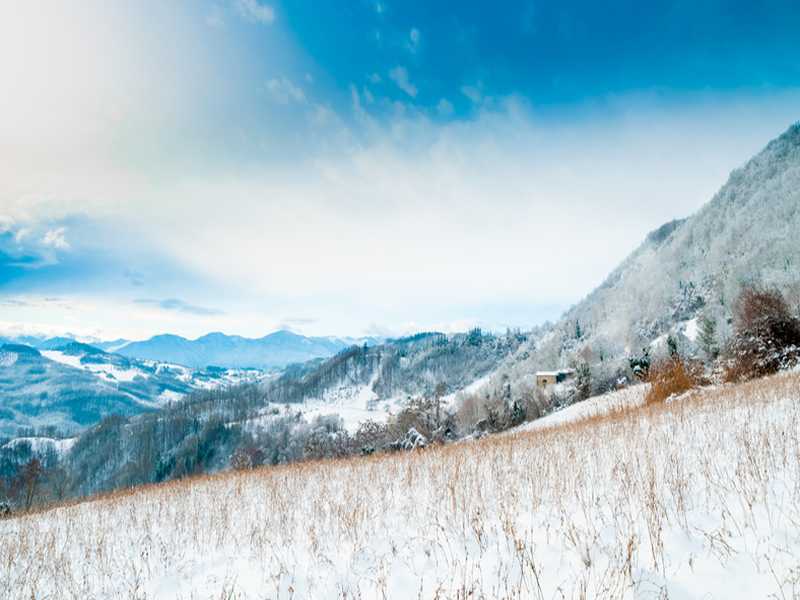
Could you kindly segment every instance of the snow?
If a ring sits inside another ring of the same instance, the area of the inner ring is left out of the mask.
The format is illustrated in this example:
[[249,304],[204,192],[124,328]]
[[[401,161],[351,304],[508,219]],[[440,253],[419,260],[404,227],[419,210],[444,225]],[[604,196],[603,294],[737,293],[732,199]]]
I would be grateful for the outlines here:
[[[348,384],[327,388],[322,397],[309,399],[302,403],[287,405],[290,413],[300,413],[309,421],[318,416],[337,415],[342,419],[345,428],[351,433],[355,433],[362,422],[369,420],[385,423],[389,416],[401,408],[404,402],[402,398],[396,398],[381,400],[373,389],[379,373],[377,371],[369,383],[358,385]],[[269,405],[263,409],[264,416],[251,419],[249,423],[251,427],[259,427],[282,412],[275,413],[275,409],[284,407],[276,405]]]
[[10,367],[14,365],[18,359],[18,354],[14,352],[0,352],[0,367]]
[[56,451],[59,456],[64,456],[78,439],[74,437],[72,438],[59,439],[44,437],[20,437],[13,439],[1,447],[4,449],[12,449],[21,444],[25,443],[29,444],[33,453],[40,455],[52,448]]
[[562,426],[566,424],[579,422],[595,417],[604,416],[616,411],[632,409],[643,405],[647,384],[640,384],[575,403],[561,410],[556,411],[536,420],[521,425],[502,434],[509,435],[520,432],[540,430]]
[[161,392],[158,397],[157,402],[160,404],[166,404],[177,401],[183,398],[184,394],[171,390],[166,389]]
[[[398,414],[406,405],[409,397],[404,394],[381,399],[373,388],[379,375],[377,371],[368,384],[344,384],[326,389],[322,397],[311,398],[302,403],[288,405],[289,414],[300,413],[309,421],[318,416],[336,415],[341,418],[345,429],[350,433],[355,433],[363,422],[369,420],[384,424],[391,415]],[[442,406],[451,406],[460,394],[477,392],[492,378],[490,374],[474,381],[456,392],[441,397]],[[250,427],[254,428],[265,425],[269,420],[279,416],[286,416],[285,405],[273,405],[262,408],[262,415],[249,420]]]
[[696,341],[698,334],[698,320],[696,317],[692,319],[685,322],[683,331],[686,338],[692,342]]
[[[668,404],[641,406],[642,385],[572,406],[525,429],[464,444],[366,458],[277,467],[172,483],[0,522],[0,585],[12,597],[278,598],[637,598],[710,599],[797,598],[800,567],[800,375],[789,373],[762,382],[705,390]],[[591,420],[594,416],[613,413],[608,420]]]
[[111,364],[105,363],[100,364],[94,363],[81,363],[81,356],[66,354],[60,351],[42,351],[41,354],[50,360],[78,369],[89,371],[98,375],[107,381],[128,382],[132,381],[137,377],[142,377],[146,378],[150,375],[141,370],[134,368],[124,369]]
[[476,380],[459,390],[455,392],[446,395],[441,398],[443,405],[452,407],[459,396],[479,393],[483,387],[487,385],[492,380],[493,373],[490,373]]

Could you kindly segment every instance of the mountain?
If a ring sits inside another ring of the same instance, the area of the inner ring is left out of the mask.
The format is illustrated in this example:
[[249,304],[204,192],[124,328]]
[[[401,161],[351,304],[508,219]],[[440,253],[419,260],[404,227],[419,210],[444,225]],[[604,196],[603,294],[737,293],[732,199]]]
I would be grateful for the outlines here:
[[327,440],[355,431],[363,421],[385,423],[404,409],[412,398],[427,397],[443,394],[442,407],[450,405],[458,391],[468,389],[491,373],[526,341],[524,334],[493,335],[476,330],[461,334],[424,333],[374,346],[352,346],[327,359],[319,359],[287,368],[280,376],[252,384],[213,390],[199,390],[155,413],[105,421],[83,433],[71,448],[65,463],[74,474],[72,492],[79,495],[120,487],[175,478],[186,474],[219,470],[229,466],[233,454],[239,447],[257,445],[268,463],[287,462],[305,457],[310,439],[317,435]]
[[39,429],[51,427],[66,432],[75,432],[97,422],[109,413],[129,415],[153,409],[155,405],[132,389],[122,389],[117,385],[99,379],[91,373],[56,362],[45,357],[36,349],[29,346],[14,344],[0,345],[0,435],[16,435],[21,428],[34,428]]
[[[293,363],[299,363],[318,358],[327,358],[352,344],[354,340],[345,338],[307,337],[282,330],[257,339],[226,335],[221,333],[211,333],[194,340],[168,334],[156,336],[145,341],[129,343],[115,350],[120,354],[130,357],[176,363],[193,367],[217,366],[267,369],[284,367]],[[374,343],[375,339],[365,339],[365,343]]]
[[666,335],[674,336],[683,354],[701,355],[697,337],[699,319],[715,323],[717,343],[723,344],[731,332],[732,307],[744,285],[773,286],[784,293],[792,306],[800,305],[800,124],[795,124],[742,167],[734,171],[716,195],[693,216],[665,224],[648,235],[644,242],[608,276],[604,283],[571,309],[546,333],[531,340],[498,374],[510,376],[522,394],[535,370],[586,362],[591,368],[597,392],[625,374],[627,356],[640,353],[644,347],[664,354]]
[[212,368],[197,370],[177,365],[134,359],[106,352],[96,347],[63,338],[40,341],[41,350],[22,344],[5,344],[0,347],[0,435],[14,436],[21,430],[52,429],[63,435],[74,434],[111,414],[130,415],[152,410],[179,399],[196,389],[208,389],[262,379],[266,373],[251,370]]

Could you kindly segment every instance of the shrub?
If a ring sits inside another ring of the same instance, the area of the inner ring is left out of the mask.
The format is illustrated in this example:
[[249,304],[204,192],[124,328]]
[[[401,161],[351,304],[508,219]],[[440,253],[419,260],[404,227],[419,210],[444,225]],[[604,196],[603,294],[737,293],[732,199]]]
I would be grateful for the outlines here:
[[735,306],[734,325],[734,333],[726,348],[726,356],[725,377],[726,381],[738,381],[760,377],[774,373],[797,362],[800,351],[800,320],[792,314],[786,301],[779,291],[755,288],[744,288]]
[[663,402],[670,397],[687,391],[695,387],[700,383],[702,376],[702,369],[697,363],[684,361],[679,356],[675,356],[658,363],[651,365],[649,369],[648,380],[650,387],[645,397],[645,404],[659,403]]
[[651,359],[648,348],[643,348],[641,357],[629,357],[629,366],[631,371],[635,377],[643,381],[647,381],[651,364]]

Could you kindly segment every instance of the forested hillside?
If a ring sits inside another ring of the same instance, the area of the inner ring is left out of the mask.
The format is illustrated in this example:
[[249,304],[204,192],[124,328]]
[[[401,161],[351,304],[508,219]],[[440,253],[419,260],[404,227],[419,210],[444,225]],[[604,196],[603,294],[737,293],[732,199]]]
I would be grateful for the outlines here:
[[547,335],[534,337],[498,373],[493,384],[495,390],[510,379],[515,396],[527,393],[532,375],[536,370],[569,366],[586,368],[591,374],[593,393],[603,392],[628,375],[628,358],[641,355],[645,348],[655,356],[667,354],[667,336],[671,336],[682,354],[704,358],[722,348],[731,334],[734,303],[744,286],[759,286],[778,289],[795,309],[800,306],[800,123],[794,125],[733,174],[709,203],[689,218],[673,221],[657,229],[594,291],[564,314]]
[[[414,426],[426,436],[456,436],[455,423],[447,414],[447,398],[488,374],[525,342],[526,336],[516,331],[502,335],[486,334],[477,329],[465,334],[425,333],[375,346],[355,346],[330,358],[292,367],[273,380],[198,391],[153,413],[132,417],[110,416],[75,439],[58,460],[61,493],[72,496],[219,470],[247,460],[248,464],[279,464],[310,457],[339,456],[379,448],[398,441]],[[5,475],[13,480],[13,465],[21,465],[36,455],[35,448],[15,447]],[[430,409],[435,399],[441,406],[434,421],[432,410],[420,410],[421,405]]]

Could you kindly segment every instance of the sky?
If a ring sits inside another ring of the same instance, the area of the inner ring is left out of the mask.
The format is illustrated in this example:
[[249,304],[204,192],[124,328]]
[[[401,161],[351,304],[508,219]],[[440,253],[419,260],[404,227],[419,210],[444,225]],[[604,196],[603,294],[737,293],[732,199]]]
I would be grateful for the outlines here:
[[591,291],[653,228],[697,211],[739,166],[800,117],[800,9],[793,1],[509,1],[501,3],[394,0],[245,0],[32,2],[0,4],[0,334],[64,334],[103,339],[141,339],[164,331],[194,337],[213,331],[257,337],[282,327],[310,335],[395,335],[421,330],[528,328],[554,318]]

